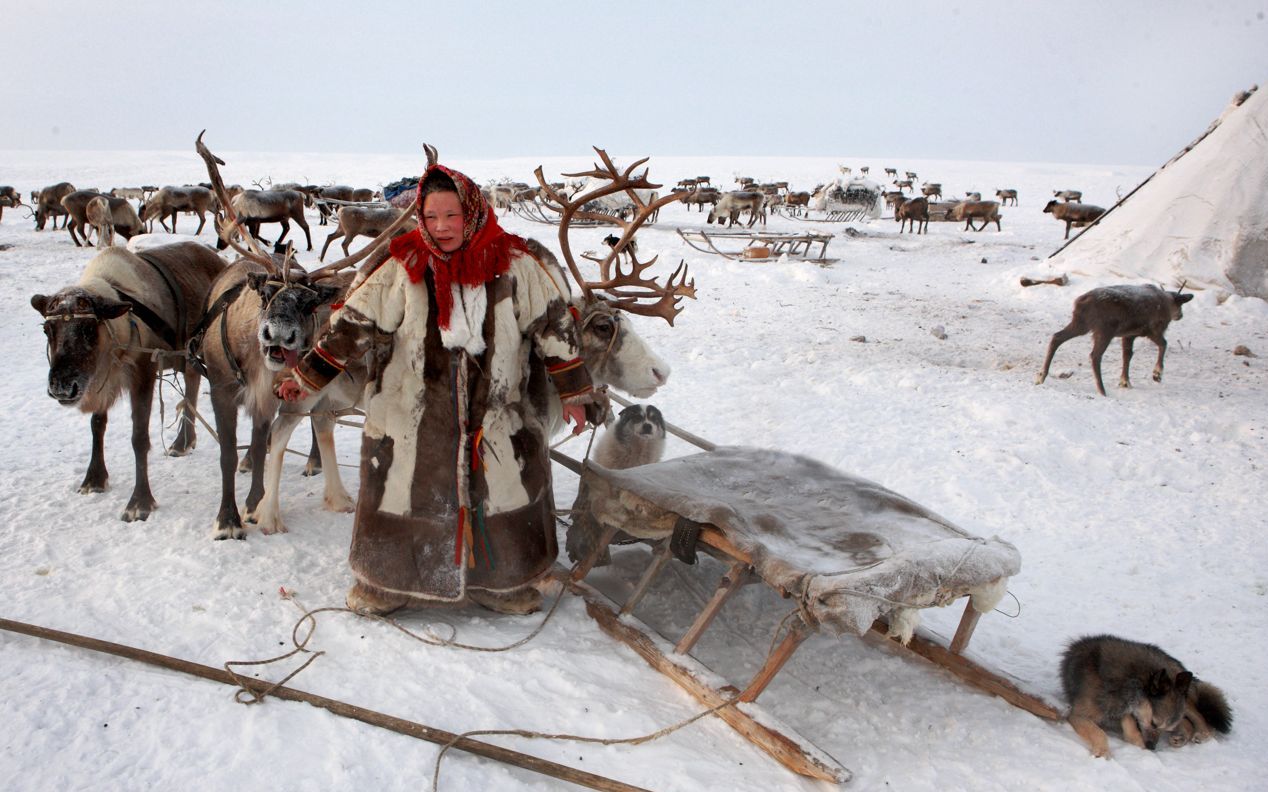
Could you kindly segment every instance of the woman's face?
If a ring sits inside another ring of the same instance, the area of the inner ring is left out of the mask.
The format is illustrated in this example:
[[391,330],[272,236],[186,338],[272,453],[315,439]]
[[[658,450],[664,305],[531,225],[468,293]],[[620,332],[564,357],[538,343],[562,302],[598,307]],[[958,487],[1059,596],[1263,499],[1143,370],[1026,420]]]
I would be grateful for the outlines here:
[[447,253],[456,252],[463,244],[464,215],[457,193],[446,191],[429,193],[424,199],[423,214],[425,229],[441,251]]

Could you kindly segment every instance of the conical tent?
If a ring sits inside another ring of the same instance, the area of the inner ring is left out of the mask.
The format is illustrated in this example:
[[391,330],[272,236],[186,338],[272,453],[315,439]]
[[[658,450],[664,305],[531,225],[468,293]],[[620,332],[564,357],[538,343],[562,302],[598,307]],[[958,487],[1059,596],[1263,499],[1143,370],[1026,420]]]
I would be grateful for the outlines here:
[[1194,288],[1214,288],[1244,296],[1268,299],[1268,92],[1260,93],[1254,87],[1238,96],[1205,133],[1052,257],[1050,263],[1058,269],[1152,280],[1173,288],[1183,282]]

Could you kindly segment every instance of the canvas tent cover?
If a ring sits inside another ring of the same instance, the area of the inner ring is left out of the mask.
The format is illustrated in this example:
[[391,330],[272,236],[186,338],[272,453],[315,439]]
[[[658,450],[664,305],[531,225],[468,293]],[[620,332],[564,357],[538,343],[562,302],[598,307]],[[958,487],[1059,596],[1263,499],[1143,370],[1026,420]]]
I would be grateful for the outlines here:
[[1253,89],[1238,96],[1201,138],[1158,170],[1150,179],[1051,259],[1050,263],[1059,270],[1149,279],[1171,288],[1185,281],[1196,288],[1215,288],[1243,296],[1268,299],[1268,92]]
[[[973,536],[916,503],[877,484],[804,457],[778,451],[740,447],[723,447],[707,452],[624,470],[611,470],[590,464],[585,469],[579,507],[598,524],[616,526],[641,538],[664,538],[679,516],[720,529],[731,543],[749,554],[761,579],[797,598],[821,628],[836,633],[864,634],[878,617],[905,619],[913,628],[918,608],[947,604],[960,596],[971,595],[974,609],[986,613],[999,602],[1009,577],[1020,571],[1020,555],[1013,545],[997,538],[985,539]],[[597,525],[574,515],[574,528]]]

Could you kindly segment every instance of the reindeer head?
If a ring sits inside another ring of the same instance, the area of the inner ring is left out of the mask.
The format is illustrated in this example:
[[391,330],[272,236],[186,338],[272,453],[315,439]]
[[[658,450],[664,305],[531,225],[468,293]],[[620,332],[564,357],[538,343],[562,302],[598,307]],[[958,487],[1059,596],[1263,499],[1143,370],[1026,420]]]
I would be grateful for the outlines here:
[[[669,368],[629,326],[627,314],[659,316],[671,324],[682,309],[677,305],[683,297],[695,298],[694,281],[686,280],[687,266],[681,263],[663,285],[643,274],[658,260],[638,261],[633,234],[663,206],[680,199],[674,192],[648,201],[637,190],[657,190],[661,185],[648,183],[646,171],[635,177],[633,173],[648,160],[644,158],[619,171],[604,150],[595,148],[602,163],[589,172],[563,175],[572,178],[588,177],[590,188],[567,199],[546,181],[541,166],[534,171],[538,181],[552,203],[557,204],[561,215],[559,237],[562,255],[582,295],[572,302],[577,311],[582,355],[596,382],[608,383],[641,399],[650,395],[668,379]],[[571,251],[568,233],[574,217],[617,226],[622,232],[609,237],[607,255],[600,257],[584,256],[598,265],[598,281],[583,277]],[[634,206],[629,219],[584,209],[586,205],[600,198],[624,191]]]
[[107,322],[125,315],[131,310],[128,303],[111,299],[75,286],[63,289],[51,296],[36,294],[30,300],[31,304],[44,318],[43,328],[47,341],[49,368],[47,394],[64,406],[74,406],[85,396],[92,378],[110,364],[100,359],[111,353],[112,343]]
[[329,284],[311,283],[303,276],[287,279],[260,272],[250,272],[247,277],[247,287],[258,294],[261,305],[257,334],[260,348],[269,370],[277,371],[297,365],[299,355],[311,348],[317,323],[316,314],[319,307],[329,304],[339,293],[339,288]]
[[1187,294],[1182,293],[1187,281],[1184,281],[1176,291],[1167,293],[1171,300],[1171,317],[1172,321],[1178,320],[1182,318],[1182,306],[1186,303],[1193,299],[1195,295],[1191,293]]

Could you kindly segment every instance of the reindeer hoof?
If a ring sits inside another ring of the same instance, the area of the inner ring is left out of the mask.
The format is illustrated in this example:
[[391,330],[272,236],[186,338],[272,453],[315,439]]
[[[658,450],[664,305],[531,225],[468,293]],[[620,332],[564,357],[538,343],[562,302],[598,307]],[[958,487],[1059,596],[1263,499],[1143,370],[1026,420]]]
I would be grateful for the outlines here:
[[261,533],[265,535],[271,535],[281,533],[289,533],[288,529],[279,517],[261,521],[259,525]]
[[305,467],[302,473],[303,476],[310,477],[322,474],[322,467],[320,462],[309,462]]
[[1035,376],[1034,383],[1036,385],[1041,385],[1045,382],[1046,378],[1045,374],[1040,373]]
[[1176,748],[1181,748],[1189,742],[1188,738],[1182,730],[1178,730],[1171,733],[1168,739],[1169,747]]
[[157,508],[157,504],[153,498],[138,498],[134,497],[129,503],[120,517],[124,522],[143,521]]
[[102,493],[108,491],[108,486],[104,481],[100,483],[92,482],[92,483],[85,481],[80,487],[78,491],[81,494],[87,494]]
[[328,496],[323,499],[323,509],[333,512],[342,513],[353,513],[355,505],[351,498],[347,494],[343,494],[335,497]]
[[245,538],[245,531],[242,525],[225,525],[217,524],[213,530],[213,539],[218,541],[231,538],[240,540]]
[[1152,376],[1153,381],[1159,383],[1161,382],[1162,376],[1161,372],[1155,372]]

